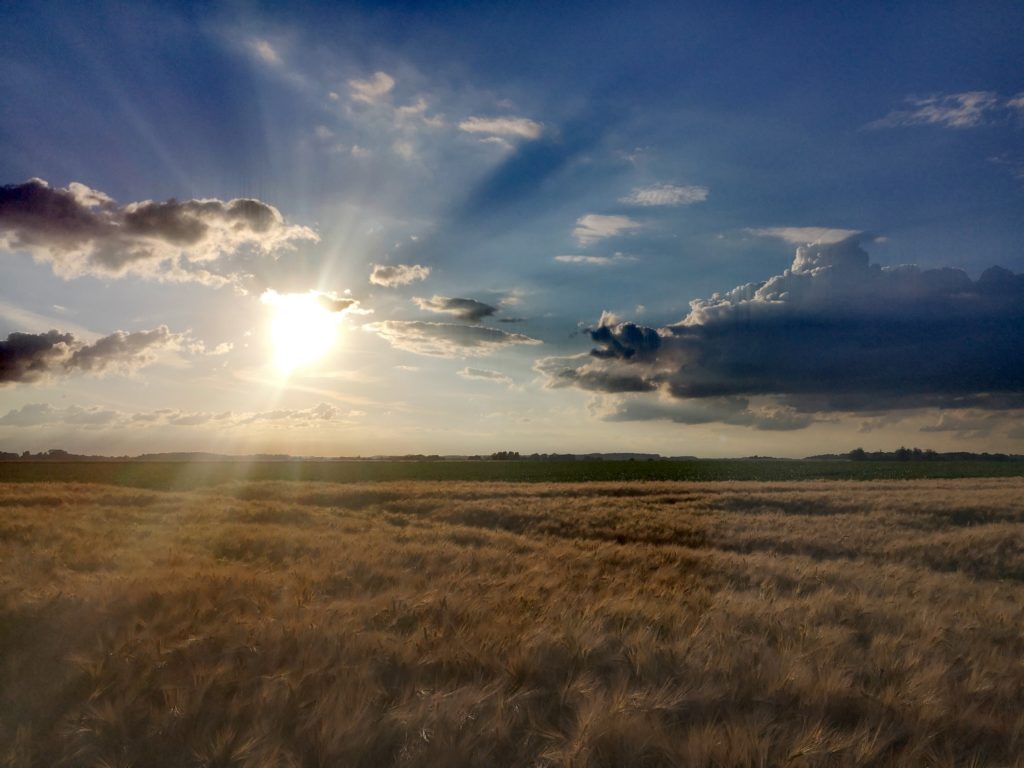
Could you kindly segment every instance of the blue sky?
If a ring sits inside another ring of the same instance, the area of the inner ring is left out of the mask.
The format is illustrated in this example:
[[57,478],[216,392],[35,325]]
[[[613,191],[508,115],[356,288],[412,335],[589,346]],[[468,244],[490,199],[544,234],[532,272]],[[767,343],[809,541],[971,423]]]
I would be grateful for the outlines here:
[[[944,449],[1024,451],[1020,415],[1024,250],[1024,8],[1010,2],[957,4],[570,4],[6,4],[0,14],[7,36],[0,57],[0,259],[0,439],[8,450],[64,448],[105,452],[207,449],[332,454],[439,452],[639,450],[702,455],[790,454],[914,444]],[[284,317],[303,302],[320,310]]]

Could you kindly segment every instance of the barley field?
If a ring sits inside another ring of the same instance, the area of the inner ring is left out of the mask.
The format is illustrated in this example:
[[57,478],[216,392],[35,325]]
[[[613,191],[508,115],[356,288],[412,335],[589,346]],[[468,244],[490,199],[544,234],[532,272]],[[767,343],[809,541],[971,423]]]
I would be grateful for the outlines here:
[[0,484],[0,766],[111,768],[385,766],[1024,766],[1024,478],[916,481],[529,483],[404,481],[372,483],[234,482],[185,492],[70,483]]

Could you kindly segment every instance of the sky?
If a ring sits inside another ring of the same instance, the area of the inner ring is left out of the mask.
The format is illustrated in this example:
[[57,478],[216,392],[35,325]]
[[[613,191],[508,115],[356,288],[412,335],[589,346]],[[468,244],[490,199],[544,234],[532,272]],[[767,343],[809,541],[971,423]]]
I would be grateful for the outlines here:
[[791,456],[900,447],[1024,453],[1024,6],[1017,2],[791,3],[38,3],[0,4],[0,425],[0,451],[66,450],[114,455],[169,451],[343,455],[630,451],[706,456]]

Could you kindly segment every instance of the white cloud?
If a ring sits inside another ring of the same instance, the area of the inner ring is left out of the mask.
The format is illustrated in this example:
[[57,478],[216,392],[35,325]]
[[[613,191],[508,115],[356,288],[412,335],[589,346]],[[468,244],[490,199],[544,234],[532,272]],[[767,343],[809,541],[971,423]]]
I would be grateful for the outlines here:
[[676,206],[693,204],[705,201],[710,193],[707,187],[690,185],[681,186],[670,184],[658,184],[652,186],[634,188],[630,194],[620,199],[620,202],[627,204],[647,207],[654,206]]
[[766,228],[747,229],[749,233],[758,236],[779,238],[793,245],[827,245],[841,242],[855,235],[861,234],[859,230],[818,227],[772,227]]
[[275,66],[280,66],[282,63],[282,59],[271,43],[264,39],[253,39],[248,42],[248,47],[255,56],[266,63]]
[[492,118],[473,116],[459,123],[460,130],[471,133],[489,134],[493,136],[510,136],[527,139],[538,139],[543,130],[543,125],[530,119],[521,117],[492,117]]
[[369,279],[372,284],[388,287],[394,287],[424,280],[428,277],[431,271],[430,267],[417,264],[413,265],[403,264],[387,265],[373,264],[371,274]]
[[636,257],[630,256],[618,252],[611,256],[597,256],[591,255],[569,254],[555,255],[554,261],[562,263],[579,264],[599,266],[606,266],[626,261],[637,261]]
[[460,377],[471,380],[476,380],[501,384],[511,387],[513,383],[513,379],[509,376],[500,372],[492,370],[466,367],[456,372]]
[[573,235],[579,244],[585,246],[602,239],[619,235],[620,233],[639,228],[643,225],[627,216],[615,215],[588,214],[579,218],[573,231]]
[[[930,96],[923,98],[908,97],[909,109],[892,111],[886,116],[868,124],[867,128],[881,128],[926,125],[934,125],[955,128],[967,128],[976,126],[982,122],[986,114],[1000,107],[998,95],[990,91],[969,91],[960,93]],[[1014,106],[1011,99],[1006,106]]]
[[347,82],[350,92],[350,99],[365,103],[374,103],[393,89],[396,81],[389,75],[382,71],[378,71],[370,78],[365,80],[351,79]]

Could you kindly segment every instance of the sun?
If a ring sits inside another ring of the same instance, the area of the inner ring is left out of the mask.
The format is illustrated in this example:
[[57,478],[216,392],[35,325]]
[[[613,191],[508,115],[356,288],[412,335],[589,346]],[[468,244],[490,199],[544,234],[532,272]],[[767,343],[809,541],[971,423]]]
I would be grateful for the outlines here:
[[287,374],[300,367],[306,366],[322,358],[334,345],[337,337],[340,313],[330,311],[316,292],[300,294],[281,294],[269,289],[260,299],[274,309],[270,325],[270,336],[275,364],[281,372]]

